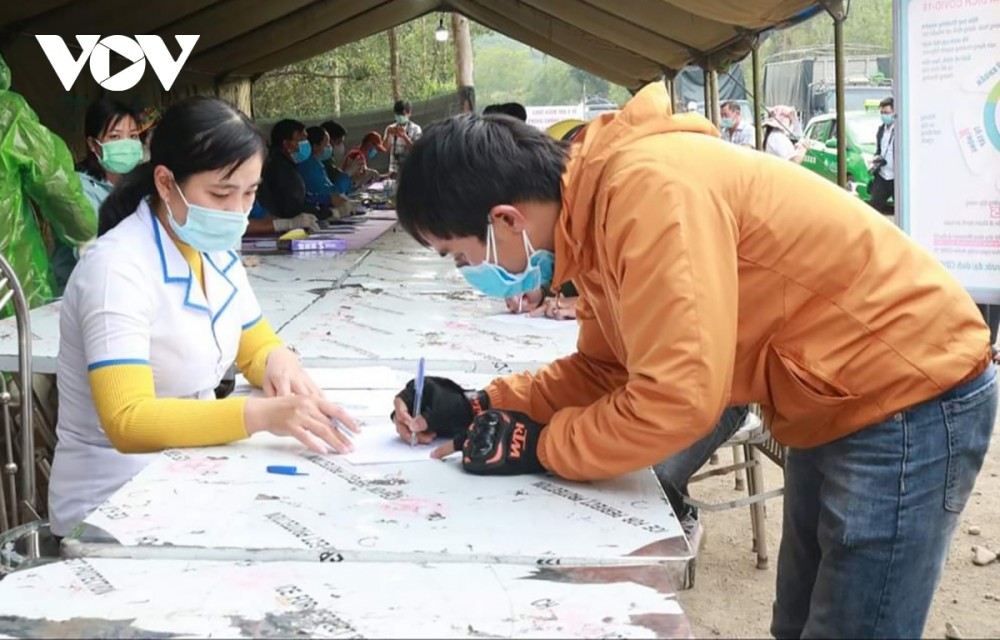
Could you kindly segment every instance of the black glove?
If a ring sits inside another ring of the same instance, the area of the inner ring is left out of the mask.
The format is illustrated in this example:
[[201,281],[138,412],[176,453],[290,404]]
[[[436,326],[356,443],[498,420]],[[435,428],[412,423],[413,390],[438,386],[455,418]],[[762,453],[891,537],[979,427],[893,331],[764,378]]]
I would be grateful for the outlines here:
[[464,470],[479,475],[513,475],[539,473],[546,471],[537,458],[537,447],[540,435],[544,426],[534,421],[523,413],[500,410],[488,410],[476,416],[466,432],[457,434],[453,439],[456,451],[462,451]]
[[[440,436],[451,438],[460,433],[464,433],[467,427],[472,423],[474,416],[490,406],[487,395],[483,392],[468,393],[452,380],[439,377],[425,377],[420,412],[427,422],[428,430]],[[416,393],[414,380],[410,380],[405,387],[396,397],[403,400],[409,412],[413,412]],[[395,411],[389,417],[395,420]]]

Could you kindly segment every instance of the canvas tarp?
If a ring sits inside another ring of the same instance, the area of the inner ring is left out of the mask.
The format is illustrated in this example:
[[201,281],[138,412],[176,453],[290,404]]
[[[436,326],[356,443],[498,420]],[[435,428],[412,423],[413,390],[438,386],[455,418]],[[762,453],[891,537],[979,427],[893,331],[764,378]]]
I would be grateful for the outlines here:
[[691,63],[721,68],[748,55],[752,34],[796,22],[820,10],[818,0],[175,0],[143,4],[128,0],[33,0],[29,2],[4,2],[0,12],[0,49],[14,70],[19,90],[38,111],[42,121],[69,138],[78,134],[84,107],[101,90],[85,69],[70,93],[63,89],[33,35],[59,34],[75,47],[75,34],[155,34],[164,37],[175,56],[179,50],[172,38],[176,34],[198,34],[198,43],[169,95],[164,97],[154,75],[149,72],[127,98],[138,104],[158,104],[196,92],[215,92],[221,83],[237,82],[366,37],[434,11],[456,11],[484,25],[601,77],[633,89]]

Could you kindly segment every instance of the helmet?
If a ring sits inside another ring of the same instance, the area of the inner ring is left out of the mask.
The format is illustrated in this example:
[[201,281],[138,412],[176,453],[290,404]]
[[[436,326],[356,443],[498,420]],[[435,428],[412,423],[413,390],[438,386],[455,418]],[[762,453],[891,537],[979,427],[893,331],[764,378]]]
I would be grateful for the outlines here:
[[586,125],[586,121],[575,119],[568,119],[556,123],[550,126],[545,132],[550,136],[561,141],[571,141],[580,130]]

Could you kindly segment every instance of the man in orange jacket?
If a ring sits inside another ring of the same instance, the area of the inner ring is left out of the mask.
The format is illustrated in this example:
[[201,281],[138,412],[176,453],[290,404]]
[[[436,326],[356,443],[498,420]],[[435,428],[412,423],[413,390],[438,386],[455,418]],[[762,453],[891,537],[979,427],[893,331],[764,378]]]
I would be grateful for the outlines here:
[[645,88],[621,111],[592,121],[570,149],[518,121],[465,115],[432,125],[412,150],[396,196],[400,222],[411,235],[444,255],[451,254],[469,282],[488,295],[506,297],[552,282],[572,280],[580,291],[578,351],[535,372],[507,376],[468,396],[454,383],[437,379],[425,389],[422,414],[412,421],[412,384],[396,400],[397,426],[454,435],[466,471],[482,474],[550,472],[571,480],[597,480],[644,468],[677,453],[708,433],[726,406],[759,402],[776,440],[792,448],[787,459],[783,526],[772,631],[777,637],[920,637],[948,546],[985,456],[997,410],[997,389],[987,327],[966,291],[933,257],[854,197],[797,165],[719,141],[717,129],[697,114],[671,115],[666,89],[658,83]]

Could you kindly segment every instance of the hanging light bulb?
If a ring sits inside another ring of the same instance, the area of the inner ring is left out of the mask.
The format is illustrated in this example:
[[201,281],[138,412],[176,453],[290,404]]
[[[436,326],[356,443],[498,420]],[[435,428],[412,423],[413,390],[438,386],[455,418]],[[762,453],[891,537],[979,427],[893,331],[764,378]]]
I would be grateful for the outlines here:
[[435,39],[439,42],[444,42],[448,40],[449,33],[443,22],[443,18],[439,19],[439,24],[435,32]]

